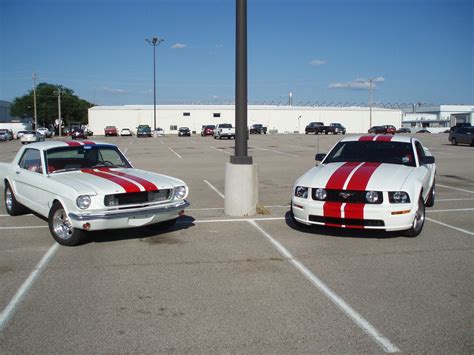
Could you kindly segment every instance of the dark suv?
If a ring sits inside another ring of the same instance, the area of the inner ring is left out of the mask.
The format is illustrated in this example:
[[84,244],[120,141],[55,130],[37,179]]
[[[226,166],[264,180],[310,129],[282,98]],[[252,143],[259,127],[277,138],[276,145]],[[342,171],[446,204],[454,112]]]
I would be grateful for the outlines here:
[[178,131],[178,136],[191,136],[191,133],[189,128],[187,127],[180,127]]

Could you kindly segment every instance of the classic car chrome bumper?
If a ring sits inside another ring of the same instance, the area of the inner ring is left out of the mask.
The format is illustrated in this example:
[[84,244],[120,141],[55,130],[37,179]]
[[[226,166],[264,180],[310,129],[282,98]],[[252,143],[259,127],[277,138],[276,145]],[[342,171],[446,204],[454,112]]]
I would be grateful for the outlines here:
[[108,220],[111,220],[124,218],[128,218],[145,215],[155,215],[165,213],[171,213],[175,211],[184,209],[190,205],[189,201],[184,200],[161,206],[154,206],[156,207],[138,209],[128,210],[111,211],[106,213],[85,213],[81,214],[73,213],[69,213],[68,216],[71,220],[76,221]]

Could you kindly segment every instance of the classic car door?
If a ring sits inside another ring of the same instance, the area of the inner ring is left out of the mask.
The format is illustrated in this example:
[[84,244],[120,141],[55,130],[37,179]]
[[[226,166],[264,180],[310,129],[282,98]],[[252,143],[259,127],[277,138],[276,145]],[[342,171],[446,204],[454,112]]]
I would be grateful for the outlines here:
[[27,207],[43,215],[47,215],[49,210],[48,201],[49,194],[47,188],[48,179],[43,172],[43,163],[41,157],[40,150],[32,148],[26,148],[15,170],[14,183],[15,181],[15,192],[18,200]]

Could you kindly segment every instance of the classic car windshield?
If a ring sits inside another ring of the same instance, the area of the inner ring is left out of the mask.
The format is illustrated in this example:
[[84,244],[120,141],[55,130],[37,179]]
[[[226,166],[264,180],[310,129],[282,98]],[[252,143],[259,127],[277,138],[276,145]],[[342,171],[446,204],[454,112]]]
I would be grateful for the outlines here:
[[105,167],[131,167],[126,159],[116,147],[104,145],[83,145],[85,146],[62,147],[50,149],[45,152],[45,157],[48,173],[54,173],[82,169]]
[[338,162],[375,162],[395,164],[410,166],[415,166],[414,154],[411,143],[398,142],[364,141],[347,141],[343,142],[340,142],[335,146],[324,160],[324,164]]

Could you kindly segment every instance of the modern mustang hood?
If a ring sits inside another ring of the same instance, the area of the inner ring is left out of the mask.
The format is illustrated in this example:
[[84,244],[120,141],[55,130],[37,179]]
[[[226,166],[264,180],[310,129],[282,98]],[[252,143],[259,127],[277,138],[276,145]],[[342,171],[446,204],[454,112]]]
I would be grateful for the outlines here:
[[[354,167],[350,172],[346,170],[345,174],[341,173],[341,168],[345,163],[331,163],[317,166],[311,169],[297,180],[296,185],[312,187],[316,188],[319,187],[325,188],[330,179],[334,181],[335,179],[340,181],[340,186],[347,186],[350,182],[353,187],[360,181],[365,180],[363,184],[367,183],[365,190],[388,191],[386,190],[396,191],[402,188],[403,184],[414,169],[414,167],[394,164],[361,163]],[[372,169],[367,169],[368,165]]]
[[68,186],[78,192],[78,194],[99,194],[103,195],[130,192],[135,192],[166,189],[170,189],[179,185],[184,185],[183,181],[171,177],[137,169],[115,168],[113,169],[105,168],[99,169],[85,169],[74,171],[53,173],[49,175],[51,180]]

